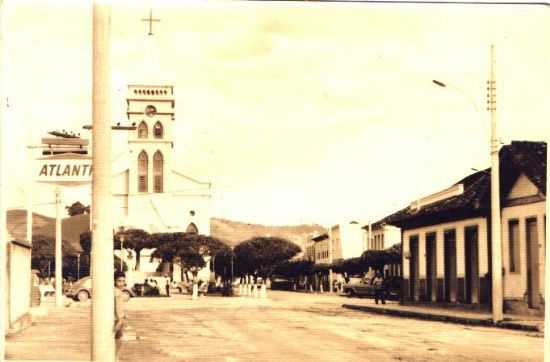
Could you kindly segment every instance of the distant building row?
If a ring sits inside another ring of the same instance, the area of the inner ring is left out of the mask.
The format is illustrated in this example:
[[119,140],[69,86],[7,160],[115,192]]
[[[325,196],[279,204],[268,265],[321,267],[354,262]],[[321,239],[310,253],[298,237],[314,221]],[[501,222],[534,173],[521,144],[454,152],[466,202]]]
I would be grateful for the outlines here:
[[380,221],[371,225],[366,225],[362,226],[358,223],[353,221],[349,223],[343,223],[332,226],[324,233],[313,235],[307,241],[304,258],[319,264],[330,264],[339,260],[360,257],[366,250],[383,250],[401,242],[401,236],[400,229]]

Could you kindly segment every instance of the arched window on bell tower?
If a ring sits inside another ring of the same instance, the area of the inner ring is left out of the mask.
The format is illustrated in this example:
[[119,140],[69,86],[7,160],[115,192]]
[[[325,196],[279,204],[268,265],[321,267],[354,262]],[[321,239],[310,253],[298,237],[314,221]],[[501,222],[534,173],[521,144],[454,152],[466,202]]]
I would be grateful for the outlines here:
[[141,151],[138,157],[138,192],[148,192],[148,157],[146,152],[145,151]]
[[161,123],[157,121],[154,126],[153,131],[154,137],[158,139],[162,139],[164,135],[164,131],[163,127]]
[[154,154],[153,159],[153,167],[154,185],[154,189],[153,189],[155,193],[162,193],[163,191],[163,166],[164,160],[161,152],[159,151],[158,151]]
[[147,124],[143,121],[139,124],[138,129],[138,138],[142,139],[144,138],[148,138],[148,129]]

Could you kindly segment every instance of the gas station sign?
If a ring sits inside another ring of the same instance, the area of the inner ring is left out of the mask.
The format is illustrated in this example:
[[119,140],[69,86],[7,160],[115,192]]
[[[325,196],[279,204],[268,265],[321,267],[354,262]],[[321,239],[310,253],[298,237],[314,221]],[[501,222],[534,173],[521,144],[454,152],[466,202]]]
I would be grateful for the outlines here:
[[36,177],[38,182],[70,185],[90,183],[92,175],[92,160],[91,156],[69,153],[62,154],[54,155],[39,158],[34,168]]

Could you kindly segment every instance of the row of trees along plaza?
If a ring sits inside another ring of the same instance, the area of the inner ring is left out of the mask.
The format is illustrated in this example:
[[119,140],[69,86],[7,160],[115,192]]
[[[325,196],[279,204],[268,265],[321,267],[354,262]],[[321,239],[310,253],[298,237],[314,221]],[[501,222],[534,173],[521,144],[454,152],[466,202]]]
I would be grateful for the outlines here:
[[[289,282],[289,288],[298,289],[298,285],[307,290],[323,290],[321,279],[331,271],[347,276],[361,275],[370,269],[382,271],[386,265],[399,264],[401,259],[401,249],[399,244],[385,250],[368,250],[359,257],[336,261],[331,264],[317,264],[311,261],[299,259],[292,260],[301,250],[299,246],[283,238],[271,237],[256,237],[243,241],[232,248],[218,238],[192,233],[156,233],[150,234],[140,229],[129,229],[117,232],[113,236],[114,249],[132,249],[135,253],[135,268],[140,271],[140,254],[143,249],[154,249],[151,257],[161,261],[157,271],[164,275],[172,273],[174,264],[180,265],[182,273],[182,280],[186,279],[187,272],[192,274],[195,281],[199,271],[206,266],[208,257],[212,260],[212,268],[215,274],[222,277],[224,282],[238,278],[242,284],[256,284],[260,277],[264,286],[266,280],[274,276],[286,278]],[[76,250],[67,240],[62,242],[63,262],[63,278],[77,279],[89,275],[92,244],[92,234],[87,231],[80,235],[80,250]],[[32,267],[40,271],[41,276],[51,276],[55,271],[55,259],[54,241],[52,237],[37,234],[33,236]],[[77,202],[67,208],[68,214],[72,216],[89,212],[88,208]],[[128,266],[116,255],[114,261],[114,268],[128,271]]]
[[293,289],[317,290],[332,289],[328,282],[328,276],[331,271],[335,273],[343,275],[344,277],[361,276],[370,271],[384,272],[385,266],[401,264],[401,244],[397,244],[385,250],[367,250],[359,257],[335,260],[333,263],[315,263],[309,260],[290,260],[279,265],[275,270],[275,274],[288,279],[291,285],[289,287]]

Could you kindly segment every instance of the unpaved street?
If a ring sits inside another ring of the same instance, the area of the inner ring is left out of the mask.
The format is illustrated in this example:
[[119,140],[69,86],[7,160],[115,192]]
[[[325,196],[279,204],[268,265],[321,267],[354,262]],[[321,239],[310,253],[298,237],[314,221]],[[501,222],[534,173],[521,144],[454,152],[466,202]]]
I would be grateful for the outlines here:
[[[537,334],[485,327],[476,327],[371,314],[342,308],[342,303],[373,304],[372,300],[323,295],[271,291],[268,300],[235,297],[231,298],[209,296],[193,301],[189,296],[177,295],[170,298],[134,298],[128,303],[130,331],[127,336],[137,335],[138,339],[124,341],[119,352],[120,360],[131,361],[352,361],[542,361],[543,339]],[[69,308],[53,309],[28,329],[7,339],[7,360],[86,361],[90,355],[90,306],[74,306]]]
[[[271,292],[269,301],[265,302],[251,299],[211,297],[193,303],[184,297],[165,299],[133,299],[130,309],[130,323],[142,339],[125,343],[120,353],[123,360],[155,360],[164,361],[183,360],[234,361],[246,360],[315,361],[387,361],[391,360],[420,361],[494,361],[535,361],[542,360],[543,339],[528,333],[491,328],[466,326],[375,315],[342,309],[341,304],[351,300],[338,297],[279,292]],[[353,300],[358,303],[372,303],[372,300]]]

